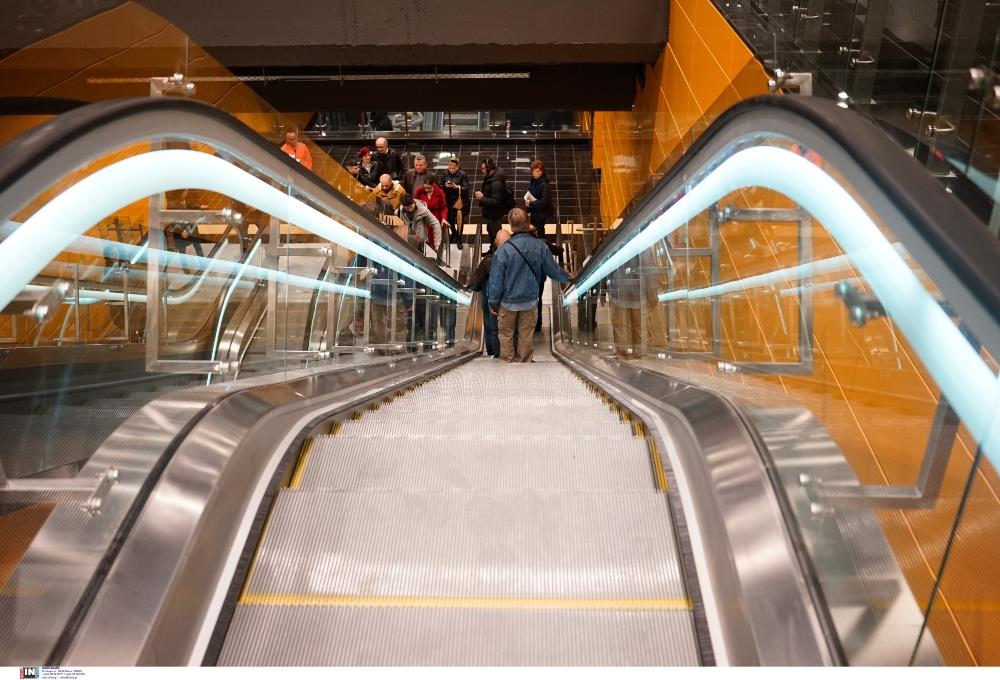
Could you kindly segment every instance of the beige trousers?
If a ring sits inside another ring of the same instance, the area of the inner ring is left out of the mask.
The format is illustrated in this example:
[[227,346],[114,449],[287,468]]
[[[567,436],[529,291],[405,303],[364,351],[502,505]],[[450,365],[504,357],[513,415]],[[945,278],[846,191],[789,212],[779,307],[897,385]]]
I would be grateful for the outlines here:
[[508,310],[501,304],[498,311],[498,323],[500,346],[500,357],[503,361],[510,362],[514,360],[514,334],[516,329],[518,337],[517,361],[526,363],[531,361],[533,354],[534,331],[537,315],[537,307],[522,311],[514,311]]

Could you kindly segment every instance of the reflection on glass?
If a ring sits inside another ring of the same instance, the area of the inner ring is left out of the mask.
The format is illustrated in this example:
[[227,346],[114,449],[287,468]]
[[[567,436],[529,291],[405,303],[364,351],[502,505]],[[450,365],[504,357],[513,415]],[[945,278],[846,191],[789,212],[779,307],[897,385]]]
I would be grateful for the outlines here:
[[459,138],[530,136],[535,137],[586,136],[589,130],[584,112],[562,111],[507,112],[501,111],[423,111],[393,112],[363,111],[359,112],[320,112],[315,114],[305,130],[315,139],[355,138],[395,133],[404,136]]
[[807,75],[812,94],[837,100],[868,116],[945,182],[958,197],[998,234],[1000,215],[996,208],[997,164],[994,151],[998,119],[994,87],[998,84],[997,49],[1000,24],[1000,5],[962,0],[857,0],[833,3],[826,0],[737,2],[710,0],[771,70]]
[[[0,260],[9,272],[0,288],[0,370],[8,370],[0,395],[9,413],[33,414],[11,420],[15,442],[1,460],[7,477],[75,473],[101,441],[136,408],[167,390],[208,382],[230,381],[260,372],[375,359],[378,354],[431,351],[455,345],[457,324],[470,300],[407,247],[403,232],[395,242],[347,204],[334,209],[315,205],[281,183],[257,173],[227,151],[179,140],[161,140],[111,151],[49,188],[5,224],[0,235]],[[61,430],[62,417],[108,389],[129,399],[129,409],[115,409],[88,440],[68,448],[60,437],[46,437],[53,445],[38,447],[35,429]],[[118,384],[158,386],[152,390],[112,386]],[[79,396],[67,400],[63,391],[69,386]]]
[[1000,639],[989,604],[1000,594],[994,566],[1000,539],[998,400],[997,366],[942,292],[880,218],[863,209],[844,180],[817,153],[779,136],[745,138],[723,153],[614,252],[605,253],[565,296],[564,338],[580,348],[594,349],[720,392],[739,400],[759,433],[783,485],[849,663],[856,664],[996,663]]

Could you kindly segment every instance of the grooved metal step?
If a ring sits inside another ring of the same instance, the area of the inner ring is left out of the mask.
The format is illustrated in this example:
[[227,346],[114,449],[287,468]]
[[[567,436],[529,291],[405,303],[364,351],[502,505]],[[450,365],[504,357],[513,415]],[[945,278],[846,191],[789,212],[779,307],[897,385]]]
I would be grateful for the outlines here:
[[[488,440],[502,439],[509,440],[555,437],[604,437],[613,436],[624,438],[633,437],[632,425],[617,420],[609,421],[591,419],[569,423],[554,418],[541,420],[539,415],[535,420],[523,420],[511,423],[498,422],[494,419],[484,423],[476,423],[474,418],[467,424],[467,428],[452,434],[435,414],[429,413],[421,419],[408,420],[371,418],[367,416],[358,421],[345,421],[342,427],[342,437],[372,437],[401,438],[417,440],[428,439],[451,439],[458,438]],[[543,442],[534,442],[537,447]]]
[[299,487],[304,490],[397,490],[401,491],[474,490],[647,490],[653,488],[654,480],[648,448],[643,439],[594,438],[583,442],[568,439],[547,441],[543,451],[536,451],[497,440],[472,443],[466,440],[445,441],[433,447],[400,446],[397,441],[333,436],[323,436],[313,439],[309,460]]
[[278,497],[245,592],[251,595],[421,596],[499,598],[687,598],[674,554],[674,538],[666,496],[651,491],[632,493],[580,492],[397,493],[288,491]]
[[574,611],[388,608],[348,608],[240,606],[231,625],[239,634],[230,636],[219,660],[219,665],[328,666],[490,666],[511,665],[534,666],[686,666],[699,664],[689,614],[671,611]]
[[[496,415],[502,411],[504,418],[509,421],[520,422],[527,420],[551,420],[549,411],[552,407],[551,403],[547,406],[495,403],[488,400],[474,401],[455,405],[445,404],[435,401],[431,404],[416,400],[402,403],[393,403],[365,413],[363,420],[371,422],[378,420],[395,423],[407,423],[433,418],[437,414],[460,413],[488,413]],[[593,404],[586,407],[570,404],[559,404],[558,411],[560,423],[568,430],[572,430],[577,423],[589,420],[613,425],[621,422],[620,416],[605,408],[595,408]]]
[[[223,665],[688,665],[700,661],[691,604],[685,589],[667,497],[657,490],[652,460],[639,428],[623,420],[560,364],[509,365],[480,358],[339,425],[339,434],[315,437],[290,488],[278,493],[218,662]],[[462,422],[448,416],[455,412],[469,415]]]

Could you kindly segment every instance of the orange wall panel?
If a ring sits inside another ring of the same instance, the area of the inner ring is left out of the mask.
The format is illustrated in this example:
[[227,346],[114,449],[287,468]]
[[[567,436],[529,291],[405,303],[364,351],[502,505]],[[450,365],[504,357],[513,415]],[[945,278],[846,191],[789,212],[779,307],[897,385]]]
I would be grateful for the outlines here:
[[594,119],[594,167],[602,170],[601,219],[605,225],[614,225],[650,175],[664,171],[672,153],[685,148],[691,135],[707,127],[706,123],[727,107],[743,98],[767,92],[767,75],[709,0],[671,0],[669,42],[657,63],[651,68],[647,67],[644,87],[637,88],[634,109],[630,112],[596,112]]

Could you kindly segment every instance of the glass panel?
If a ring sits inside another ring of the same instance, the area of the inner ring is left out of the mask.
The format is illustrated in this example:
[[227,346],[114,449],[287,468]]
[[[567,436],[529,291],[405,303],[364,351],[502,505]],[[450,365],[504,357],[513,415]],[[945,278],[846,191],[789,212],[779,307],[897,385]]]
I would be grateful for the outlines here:
[[[746,137],[711,162],[613,253],[600,253],[596,271],[587,274],[570,294],[567,340],[587,348],[721,392],[741,402],[767,446],[794,513],[846,656],[852,664],[994,663],[1000,634],[993,621],[996,546],[1000,544],[996,474],[1000,450],[986,435],[997,427],[997,367],[943,294],[880,217],[867,212],[848,182],[817,153],[785,137]],[[780,167],[783,178],[761,187],[752,181],[754,167]],[[716,186],[741,187],[713,195]]]
[[[990,529],[988,538],[981,535],[981,527],[997,527],[1000,522],[1000,512],[996,498],[1000,484],[995,467],[984,460],[982,448],[978,448],[967,429],[963,425],[958,432],[947,477],[952,485],[942,495],[942,501],[948,504],[955,517],[953,532],[946,535],[939,526],[932,525],[935,535],[939,536],[930,555],[931,563],[940,566],[926,605],[928,613],[924,635],[933,635],[947,655],[963,665],[995,666],[1000,664],[1000,650],[996,643],[1000,612],[997,608],[1000,587],[996,578],[997,548]],[[948,518],[928,516],[924,519],[929,523]],[[984,351],[984,356],[995,368],[996,363]]]
[[[813,94],[836,99],[870,117],[944,182],[969,208],[1000,233],[996,201],[997,164],[992,153],[997,105],[997,42],[1000,26],[1000,4],[978,0],[860,0],[845,3],[826,0],[731,2],[727,0],[712,0],[715,6],[771,69],[810,76],[808,86]],[[793,77],[783,85],[794,92],[800,79]]]
[[309,136],[317,142],[339,139],[360,139],[379,135],[422,138],[472,138],[513,137],[548,138],[588,136],[589,129],[585,113],[574,111],[531,111],[527,112],[477,111],[432,111],[382,112],[363,111],[359,112],[318,112],[311,119],[305,129]]
[[[467,322],[470,299],[428,259],[407,243],[407,229],[394,218],[395,234],[345,198],[333,193],[310,197],[285,181],[277,181],[250,163],[254,153],[165,136],[107,151],[44,190],[0,229],[0,262],[8,274],[0,284],[0,432],[8,443],[0,453],[0,481],[12,480],[44,495],[52,483],[54,503],[72,503],[57,494],[119,426],[148,403],[175,390],[270,376],[288,379],[298,369],[385,361],[384,357],[435,351],[449,347],[465,352],[476,348]],[[21,606],[17,597],[0,598],[0,617]],[[0,639],[0,658],[20,642]],[[64,622],[50,628],[53,643]],[[261,167],[273,160],[263,153]]]

